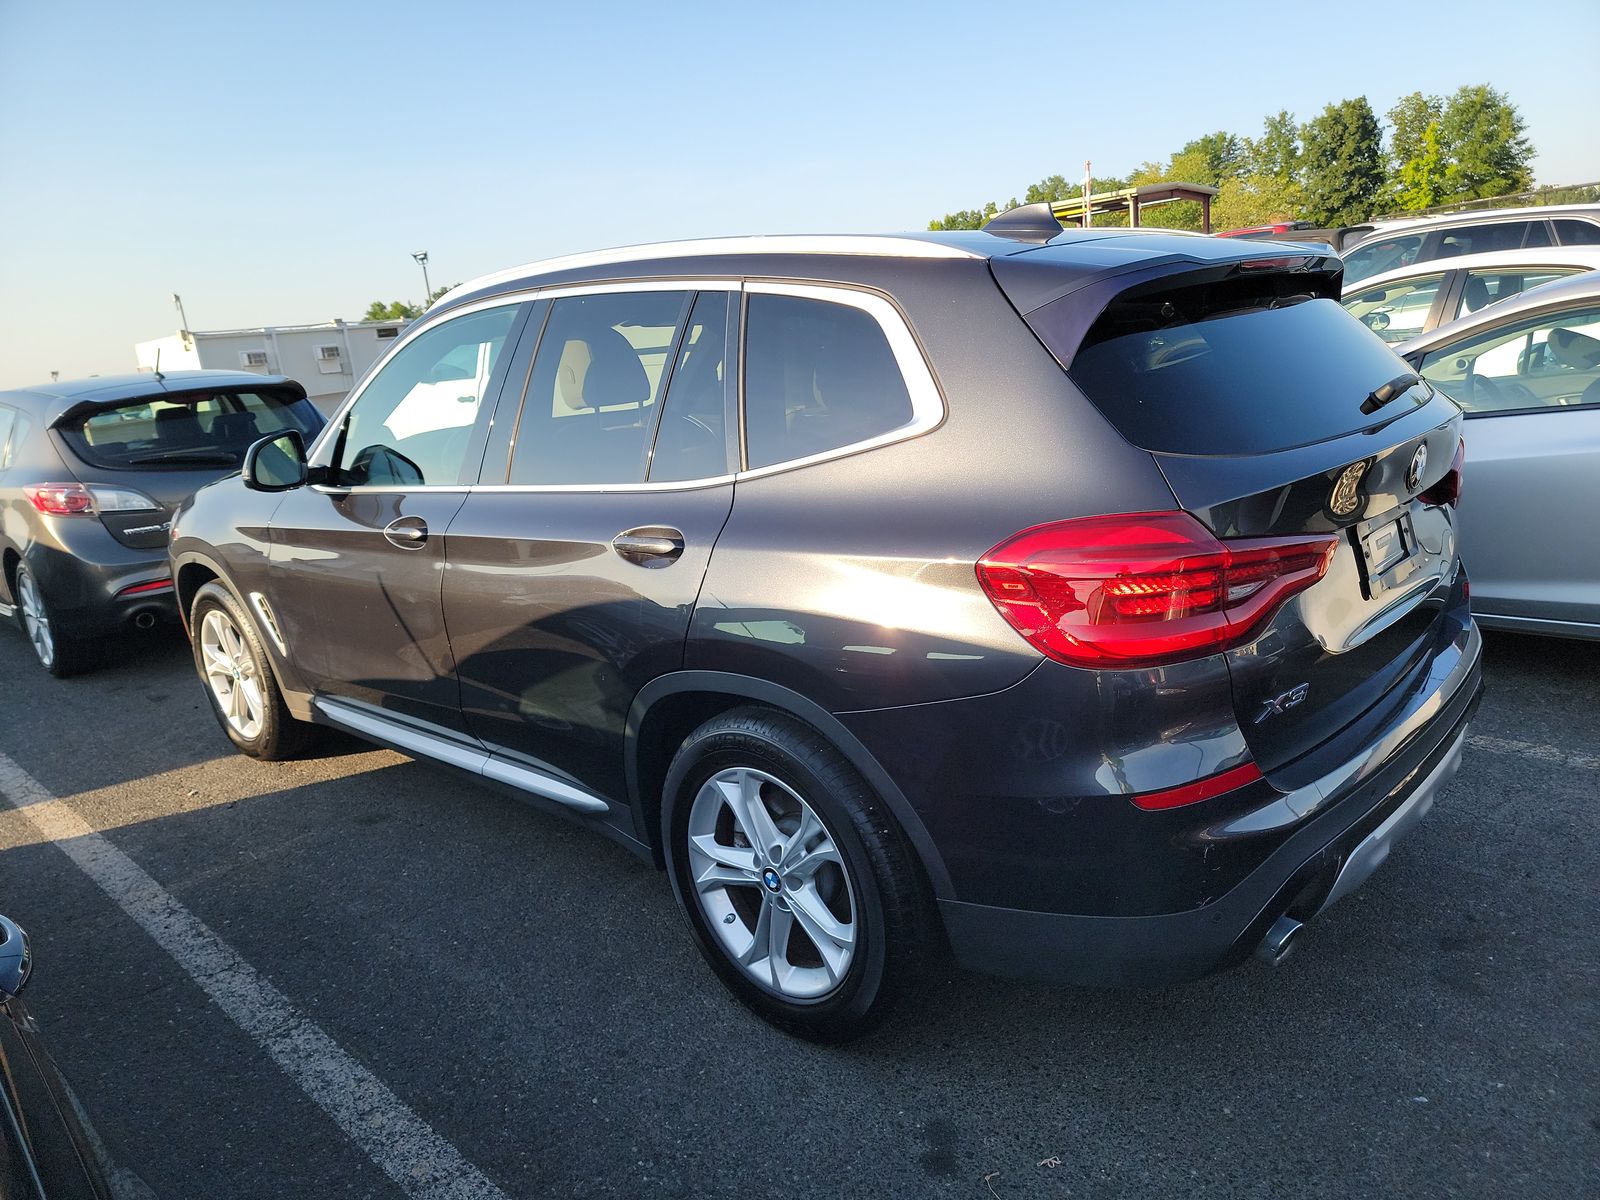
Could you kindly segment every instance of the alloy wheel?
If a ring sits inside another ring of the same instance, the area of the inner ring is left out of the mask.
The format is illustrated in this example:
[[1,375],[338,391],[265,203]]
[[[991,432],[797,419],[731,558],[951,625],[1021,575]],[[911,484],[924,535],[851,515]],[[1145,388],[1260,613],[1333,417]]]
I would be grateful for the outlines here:
[[838,988],[854,959],[859,933],[854,891],[836,840],[813,808],[782,780],[754,768],[736,767],[714,773],[699,789],[691,806],[687,832],[691,881],[703,916],[729,958],[760,986],[790,1000],[816,1000]]
[[41,663],[47,668],[53,667],[55,656],[55,644],[49,617],[37,585],[29,571],[19,571],[17,576],[19,605],[25,631]]
[[204,614],[200,631],[200,646],[206,680],[224,718],[235,733],[246,740],[256,738],[262,731],[265,707],[257,666],[239,629],[224,611],[214,608]]

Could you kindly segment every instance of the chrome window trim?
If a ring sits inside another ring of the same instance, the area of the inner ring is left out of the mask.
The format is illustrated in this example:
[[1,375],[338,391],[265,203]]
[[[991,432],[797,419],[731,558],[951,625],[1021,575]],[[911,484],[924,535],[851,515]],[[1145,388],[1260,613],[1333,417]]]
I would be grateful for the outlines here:
[[[574,296],[649,291],[712,291],[790,296],[853,307],[870,314],[884,332],[912,402],[913,420],[892,430],[833,449],[760,467],[692,480],[594,484],[509,484],[423,485],[414,487],[313,485],[324,494],[369,493],[556,493],[577,494],[690,491],[751,480],[835,460],[922,436],[941,425],[948,413],[931,368],[902,311],[883,294],[854,285],[754,279],[709,278],[594,282],[535,287],[456,308],[433,323],[420,318],[336,411],[308,454],[310,465],[327,466],[318,456],[333,443],[333,432],[368,385],[387,364],[389,358],[417,336],[454,318],[501,306]],[[743,421],[742,395],[739,416]]]

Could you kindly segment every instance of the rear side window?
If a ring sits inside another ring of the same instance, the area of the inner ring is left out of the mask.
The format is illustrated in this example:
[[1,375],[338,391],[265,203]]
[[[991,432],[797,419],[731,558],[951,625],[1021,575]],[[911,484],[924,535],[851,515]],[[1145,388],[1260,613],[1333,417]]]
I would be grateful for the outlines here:
[[1542,221],[1504,221],[1454,228],[1443,232],[1433,256],[1441,258],[1496,251],[1548,245],[1549,240]]
[[[1363,414],[1360,407],[1374,390],[1406,373],[1406,364],[1331,298],[1279,299],[1256,306],[1230,307],[1211,317],[1196,295],[1205,289],[1187,288],[1113,301],[1071,359],[1070,378],[1129,442],[1155,452],[1197,455],[1236,455],[1268,453],[1341,436],[1370,426],[1377,418]],[[1383,410],[1382,420],[1397,416],[1403,401],[1395,400]],[[1413,389],[1413,404],[1424,402],[1425,389]]]
[[651,481],[687,481],[721,476],[728,471],[726,363],[728,292],[705,292],[698,295],[682,338],[662,412],[648,475]]
[[1342,256],[1345,268],[1344,277],[1346,285],[1377,274],[1410,265],[1417,260],[1423,241],[1421,233],[1370,241]]
[[743,389],[746,454],[749,468],[769,466],[852,445],[906,426],[914,420],[914,407],[906,382],[882,326],[872,314],[852,305],[802,297],[756,293],[747,298]]
[[522,485],[636,484],[645,480],[648,452],[655,430],[657,408],[690,293],[683,291],[653,291],[563,297],[553,302],[532,367],[517,428],[509,482]]
[[1559,241],[1564,245],[1600,245],[1600,226],[1588,221],[1572,219],[1556,219],[1554,223]]
[[1478,270],[1469,272],[1463,291],[1458,315],[1468,314],[1529,289],[1578,272],[1578,268],[1527,268],[1516,270]]
[[239,466],[249,445],[266,435],[295,429],[308,441],[322,428],[323,420],[310,401],[288,391],[264,388],[255,391],[219,390],[134,399],[100,407],[60,429],[73,452],[92,466],[114,469],[191,468]]

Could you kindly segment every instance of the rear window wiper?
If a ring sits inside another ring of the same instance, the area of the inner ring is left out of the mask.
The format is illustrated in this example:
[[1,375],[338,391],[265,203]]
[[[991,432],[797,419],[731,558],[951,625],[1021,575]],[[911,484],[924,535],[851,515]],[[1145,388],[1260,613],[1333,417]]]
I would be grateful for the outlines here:
[[1420,376],[1414,373],[1406,373],[1387,382],[1372,391],[1361,404],[1360,410],[1365,416],[1374,413],[1411,388],[1423,382]]
[[124,460],[131,464],[140,465],[168,462],[182,462],[207,465],[237,465],[240,460],[236,455],[209,449],[195,449],[193,450],[174,450],[135,456]]

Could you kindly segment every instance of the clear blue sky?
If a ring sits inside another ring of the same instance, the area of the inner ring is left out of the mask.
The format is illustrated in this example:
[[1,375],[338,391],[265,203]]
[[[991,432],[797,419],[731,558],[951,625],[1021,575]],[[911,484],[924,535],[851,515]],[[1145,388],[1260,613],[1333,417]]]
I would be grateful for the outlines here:
[[1328,102],[1364,93],[1381,114],[1400,94],[1488,81],[1509,93],[1527,118],[1541,183],[1600,179],[1600,137],[1592,102],[1600,61],[1600,4],[1593,0],[1343,6],[1342,35],[1284,4],[914,4],[670,4],[122,2],[0,0],[0,386],[132,369],[132,343],[176,329],[171,293],[181,293],[195,329],[357,318],[372,298],[419,298],[422,281],[409,252],[427,249],[436,286],[545,255],[647,240],[734,233],[919,229],[934,214],[1012,195],[1051,172],[1119,174],[1218,127],[1255,135],[1265,114],[1285,107],[1304,120]]

